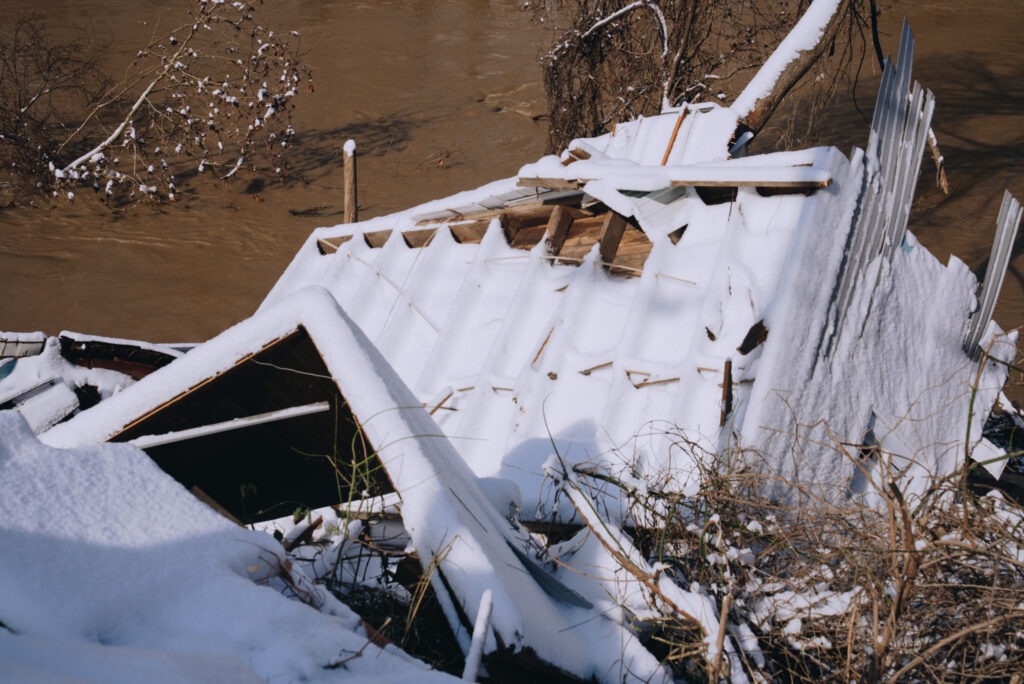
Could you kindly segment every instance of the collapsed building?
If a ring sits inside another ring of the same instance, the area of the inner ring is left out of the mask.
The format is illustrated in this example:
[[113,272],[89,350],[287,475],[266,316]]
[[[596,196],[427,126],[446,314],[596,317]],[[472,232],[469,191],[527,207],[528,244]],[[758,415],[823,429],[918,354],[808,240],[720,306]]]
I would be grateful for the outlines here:
[[[955,256],[944,266],[905,230],[935,100],[911,78],[913,38],[905,27],[898,62],[886,65],[867,148],[846,156],[833,147],[750,155],[735,110],[715,104],[689,104],[631,122],[523,167],[517,176],[391,215],[313,231],[253,317],[194,349],[177,349],[66,335],[62,344],[10,337],[21,358],[0,366],[0,408],[20,407],[45,443],[66,448],[114,440],[133,443],[192,492],[245,525],[279,519],[297,508],[341,521],[375,501],[398,507],[406,549],[417,557],[463,652],[482,651],[485,663],[535,667],[606,681],[665,679],[669,673],[638,641],[623,615],[643,612],[628,601],[615,605],[615,579],[567,577],[549,569],[550,554],[531,532],[537,523],[603,526],[591,554],[643,564],[620,529],[634,523],[620,489],[565,489],[578,473],[596,473],[639,487],[691,493],[709,457],[721,467],[758,468],[772,497],[797,500],[801,492],[871,503],[876,483],[897,477],[909,497],[974,460],[1001,477],[1006,453],[983,436],[983,425],[998,402],[1018,341],[990,320],[1021,218],[1021,205],[1007,195],[984,282]],[[720,620],[713,602],[660,576],[657,592],[713,635]],[[473,619],[494,607],[482,630]],[[48,412],[33,408],[46,391]]]

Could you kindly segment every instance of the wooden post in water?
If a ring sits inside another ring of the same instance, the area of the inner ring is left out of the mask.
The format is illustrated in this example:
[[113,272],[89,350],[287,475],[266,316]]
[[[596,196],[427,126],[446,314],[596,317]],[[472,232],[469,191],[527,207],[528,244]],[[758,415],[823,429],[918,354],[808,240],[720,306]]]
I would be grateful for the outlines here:
[[358,216],[356,174],[356,162],[355,157],[356,145],[354,140],[348,139],[344,145],[344,179],[343,183],[344,191],[344,223],[350,223],[357,222]]

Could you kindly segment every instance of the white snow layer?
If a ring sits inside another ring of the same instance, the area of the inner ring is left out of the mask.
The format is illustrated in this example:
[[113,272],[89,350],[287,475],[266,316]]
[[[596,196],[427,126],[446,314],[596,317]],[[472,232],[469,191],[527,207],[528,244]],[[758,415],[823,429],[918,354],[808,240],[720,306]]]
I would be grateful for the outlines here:
[[196,681],[343,681],[390,682],[410,680],[452,681],[391,647],[384,651],[368,642],[355,614],[321,590],[309,586],[322,611],[281,595],[276,575],[284,558],[282,548],[268,535],[236,527],[192,497],[136,447],[113,444],[62,450],[39,443],[17,412],[0,412],[0,607],[0,675],[2,680],[191,682]]
[[46,338],[42,351],[36,355],[7,360],[3,367],[6,371],[0,382],[0,405],[13,401],[16,408],[25,418],[34,432],[39,433],[46,430],[78,408],[79,404],[73,388],[89,385],[96,388],[101,398],[107,398],[135,381],[130,376],[108,369],[91,369],[72,364],[61,355],[60,340],[56,337]]
[[[738,412],[736,422],[744,444],[757,447],[769,468],[781,481],[820,486],[819,494],[870,494],[891,475],[904,474],[904,494],[921,494],[930,483],[955,471],[981,440],[981,428],[1007,378],[1006,367],[990,361],[980,368],[962,348],[969,315],[976,307],[976,278],[955,255],[945,267],[909,233],[891,263],[879,255],[863,272],[845,320],[835,322],[832,299],[864,169],[859,153],[850,164],[837,159],[835,174],[844,181],[809,198],[801,222],[800,237],[784,269],[786,276],[764,318],[770,332],[757,363],[757,379],[745,411]],[[1016,349],[1016,333],[1003,334],[993,322],[983,344],[997,360],[1011,361]],[[858,447],[869,444],[869,429],[883,451],[892,455],[891,471],[885,458],[863,460]]]
[[[723,363],[731,357],[738,404],[745,399],[754,375],[753,360],[735,353],[746,333],[773,300],[807,198],[801,195],[760,196],[753,188],[741,188],[735,202],[707,206],[690,187],[643,195],[625,195],[612,188],[586,188],[605,203],[624,202],[653,242],[642,277],[627,279],[607,274],[595,249],[580,266],[553,264],[543,240],[530,252],[510,248],[495,222],[480,244],[457,244],[443,224],[426,248],[408,248],[398,231],[415,227],[414,216],[479,202],[514,190],[512,179],[391,216],[314,232],[264,302],[264,310],[309,283],[327,287],[421,401],[433,407],[449,396],[433,417],[477,476],[506,478],[518,483],[527,513],[576,515],[564,498],[556,509],[541,466],[552,452],[552,439],[569,462],[589,461],[615,471],[634,469],[652,479],[667,478],[681,489],[694,486],[691,461],[677,449],[681,431],[710,452],[718,448]],[[664,137],[648,146],[660,159],[677,117],[670,113],[592,140],[591,149],[606,149],[633,132],[658,129]],[[326,256],[317,251],[317,239],[381,229],[395,229],[383,248],[371,248],[357,236]],[[779,156],[779,164],[811,163],[830,170],[835,150],[821,148]],[[666,235],[685,224],[685,231],[675,244]]]
[[[132,421],[302,325],[306,329],[401,496],[405,527],[423,563],[437,558],[440,570],[430,577],[451,624],[459,623],[444,582],[453,588],[467,614],[474,616],[484,590],[493,592],[492,625],[509,648],[532,648],[544,661],[581,676],[606,681],[663,679],[666,675],[654,657],[642,647],[628,629],[589,610],[553,601],[538,585],[510,543],[528,553],[529,535],[498,514],[475,476],[425,410],[369,340],[322,287],[310,287],[283,299],[97,406],[46,433],[42,438],[52,445],[82,445],[106,440]],[[467,646],[470,634],[456,629],[456,636]],[[484,652],[493,651],[498,645],[492,634]]]
[[801,53],[815,47],[829,22],[844,0],[814,0],[794,27],[783,40],[765,63],[757,72],[731,107],[741,120],[749,115],[761,99],[770,93],[787,66],[799,57]]
[[[480,244],[458,244],[442,222],[428,246],[410,249],[399,232],[417,227],[416,217],[445,215],[446,207],[492,206],[497,198],[515,196],[514,178],[386,217],[314,231],[266,299],[263,308],[312,283],[327,287],[422,402],[436,407],[435,420],[478,476],[510,478],[521,488],[525,508],[541,518],[576,516],[564,498],[557,503],[541,467],[555,447],[572,463],[586,462],[619,473],[629,472],[684,492],[696,483],[686,441],[695,443],[697,455],[739,444],[762,451],[770,472],[830,485],[840,495],[863,492],[856,452],[838,445],[862,443],[874,410],[882,447],[917,462],[922,476],[948,472],[967,433],[970,387],[978,367],[962,350],[963,325],[974,306],[975,281],[956,259],[946,268],[909,236],[893,262],[856,287],[857,297],[826,365],[817,362],[864,172],[861,153],[848,160],[833,147],[727,161],[734,166],[807,166],[832,178],[833,184],[810,195],[764,195],[742,186],[733,202],[707,205],[691,187],[624,193],[607,181],[591,181],[583,192],[636,219],[653,244],[640,278],[610,276],[595,250],[578,266],[557,264],[549,257],[545,239],[528,252],[510,247],[495,221]],[[624,168],[661,163],[678,116],[671,113],[618,126],[616,133],[572,143],[594,162]],[[985,368],[974,404],[971,432],[974,443],[1006,373],[990,362]],[[735,409],[729,422],[721,428],[723,365],[731,359]],[[696,146],[699,155],[676,164],[712,163],[728,143],[724,124],[714,142]],[[736,350],[758,320],[771,331],[766,342],[745,356]],[[359,233],[389,229],[393,232],[383,248],[370,248]],[[318,252],[317,239],[356,235],[329,255]],[[702,116],[713,117],[729,111],[711,106]],[[690,144],[680,136],[672,154]]]

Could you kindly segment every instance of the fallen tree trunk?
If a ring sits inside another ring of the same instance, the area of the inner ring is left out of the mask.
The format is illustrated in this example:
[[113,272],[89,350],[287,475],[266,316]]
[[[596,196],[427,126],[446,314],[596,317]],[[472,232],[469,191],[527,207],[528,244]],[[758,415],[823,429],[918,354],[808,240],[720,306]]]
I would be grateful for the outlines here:
[[732,105],[739,115],[740,121],[751,129],[755,135],[763,128],[786,95],[818,60],[835,37],[849,10],[850,0],[814,0],[803,16],[776,49]]

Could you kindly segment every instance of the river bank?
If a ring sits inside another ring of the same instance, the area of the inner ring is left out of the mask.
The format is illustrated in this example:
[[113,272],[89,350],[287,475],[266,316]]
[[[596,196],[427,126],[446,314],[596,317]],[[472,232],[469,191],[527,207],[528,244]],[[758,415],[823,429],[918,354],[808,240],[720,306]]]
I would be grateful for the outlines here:
[[[0,211],[0,269],[4,294],[0,302],[0,329],[57,332],[62,329],[156,341],[204,340],[251,313],[312,228],[341,221],[341,146],[349,136],[359,144],[361,218],[381,215],[511,174],[543,153],[545,126],[537,53],[545,35],[515,5],[448,0],[440,3],[299,2],[295,7],[265,6],[268,23],[300,32],[307,63],[313,68],[317,92],[300,102],[295,124],[301,135],[294,158],[301,181],[288,184],[235,183],[206,189],[202,198],[162,207],[138,206],[119,216],[85,201]],[[897,4],[883,17],[883,48],[894,52],[901,18],[908,17],[917,35],[916,78],[937,93],[935,127],[946,161],[952,193],[947,197],[934,187],[931,160],[925,161],[909,228],[942,260],[954,253],[979,272],[985,268],[1002,188],[1024,197],[1024,180],[1015,167],[1024,154],[1024,61],[1017,47],[1024,24],[1024,7],[1004,0],[986,0],[966,6],[946,0]],[[126,8],[103,0],[75,4],[77,17],[92,17],[95,30],[117,36],[122,58],[170,20],[161,3],[149,1]],[[833,144],[845,151],[866,142],[867,124],[845,94],[822,117],[817,144]],[[1024,256],[1016,252],[995,314],[1004,329],[1024,324]],[[868,62],[856,94],[861,109],[870,108],[879,76]],[[36,10],[57,22],[66,21],[71,4],[64,0],[42,0]],[[12,21],[11,10],[0,10],[0,22]]]

